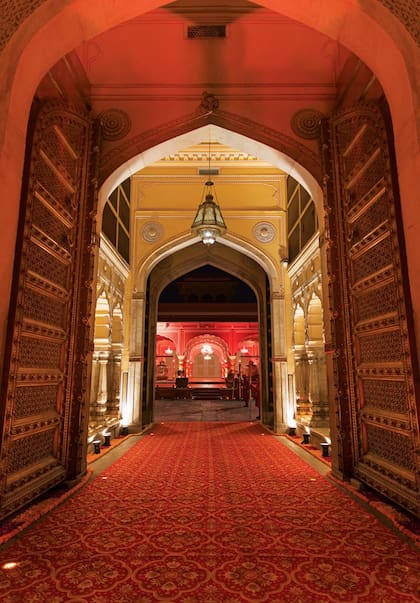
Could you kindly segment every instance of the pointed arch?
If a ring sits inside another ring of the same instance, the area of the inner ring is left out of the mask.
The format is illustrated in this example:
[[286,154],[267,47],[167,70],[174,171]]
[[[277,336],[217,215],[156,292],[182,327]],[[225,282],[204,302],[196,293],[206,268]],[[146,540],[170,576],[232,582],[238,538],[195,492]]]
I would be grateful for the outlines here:
[[110,304],[105,290],[101,290],[103,291],[98,295],[96,303],[94,336],[95,348],[96,349],[108,348],[110,342],[112,318]]
[[[239,255],[244,256],[261,267],[268,277],[273,291],[277,291],[281,285],[278,272],[270,257],[246,241],[228,233],[217,244],[210,255],[202,243],[198,244],[198,238],[189,234],[181,234],[177,239],[169,241],[150,254],[143,264],[133,268],[133,290],[138,294],[144,293],[148,276],[156,266],[174,254],[181,253],[185,256],[182,265],[173,266],[168,264],[167,272],[162,275],[159,285],[161,290],[174,279],[207,263],[232,274],[233,266],[229,258]],[[255,286],[250,279],[253,270],[241,268],[239,261],[234,274],[249,285],[255,291]],[[196,246],[194,253],[185,253],[185,249]]]
[[164,156],[207,139],[213,140],[253,154],[290,174],[297,180],[319,201],[320,194],[321,166],[319,156],[302,143],[286,134],[244,117],[216,109],[212,112],[196,111],[190,114],[163,124],[158,128],[154,128],[123,141],[119,147],[115,147],[102,157],[100,179],[103,184],[104,194],[109,194],[115,186],[134,173]]
[[318,343],[318,344],[322,343],[324,339],[323,326],[323,309],[320,297],[313,291],[308,303],[307,314],[307,323],[308,343],[311,344]]
[[305,325],[305,315],[303,307],[299,303],[295,309],[293,319],[294,317],[293,326],[293,344],[295,349],[304,347],[306,342]]

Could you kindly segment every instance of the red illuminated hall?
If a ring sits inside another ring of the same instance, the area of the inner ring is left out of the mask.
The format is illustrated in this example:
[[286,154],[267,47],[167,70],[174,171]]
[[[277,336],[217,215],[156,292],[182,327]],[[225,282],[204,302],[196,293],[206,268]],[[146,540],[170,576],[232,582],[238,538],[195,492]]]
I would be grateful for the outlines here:
[[28,602],[117,603],[302,603],[415,603],[420,595],[420,391],[419,387],[420,243],[417,178],[420,173],[420,3],[414,0],[223,1],[93,0],[0,2],[0,179],[2,186],[0,277],[0,599],[6,603]]

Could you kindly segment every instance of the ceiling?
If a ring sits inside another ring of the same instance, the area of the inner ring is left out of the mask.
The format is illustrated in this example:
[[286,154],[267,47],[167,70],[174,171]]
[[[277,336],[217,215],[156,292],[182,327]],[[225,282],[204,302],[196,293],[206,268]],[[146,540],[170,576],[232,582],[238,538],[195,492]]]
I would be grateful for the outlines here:
[[[317,32],[280,14],[272,12],[253,3],[240,0],[233,2],[180,0],[122,24],[82,44],[75,52],[85,73],[90,105],[96,113],[102,114],[111,108],[124,112],[130,119],[130,135],[162,127],[162,120],[167,122],[196,111],[206,93],[214,97],[220,110],[242,115],[260,124],[276,122],[278,128],[291,138],[300,138],[293,130],[292,121],[296,112],[307,108],[328,114],[336,104],[340,73],[351,55],[340,44]],[[206,37],[213,26],[225,26],[225,38]],[[187,29],[205,25],[204,37],[200,32],[190,40]],[[304,145],[317,152],[317,143],[309,140]]]
[[[316,127],[321,117],[329,115],[346,101],[366,100],[382,91],[371,71],[344,46],[324,34],[282,14],[245,0],[206,0],[177,0],[164,6],[137,16],[85,41],[48,72],[37,91],[38,97],[65,95],[63,88],[70,72],[79,94],[95,115],[100,116],[104,129],[103,150],[99,174],[99,185],[105,184],[105,196],[120,182],[136,171],[163,159],[173,162],[193,161],[190,151],[193,147],[209,141],[208,132],[194,137],[194,132],[211,125],[220,135],[210,139],[236,151],[227,159],[248,164],[261,160],[292,175],[314,192],[321,179],[321,165]],[[283,156],[273,158],[273,151]]]

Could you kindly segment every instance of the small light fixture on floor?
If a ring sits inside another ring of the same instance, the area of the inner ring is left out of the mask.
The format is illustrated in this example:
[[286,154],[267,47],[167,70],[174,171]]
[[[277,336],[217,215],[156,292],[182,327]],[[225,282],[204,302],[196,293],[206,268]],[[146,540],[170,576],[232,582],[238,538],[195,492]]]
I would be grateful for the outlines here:
[[304,434],[303,432],[303,439],[302,444],[309,444],[310,442],[310,434],[309,432],[305,432]]
[[288,427],[288,428],[287,432],[289,436],[295,436],[298,434],[296,433],[297,425],[296,420],[293,418],[289,418],[287,423]]
[[101,444],[100,440],[95,440],[91,443],[93,444],[93,450],[94,454],[100,454],[101,448]]
[[[205,246],[211,246],[215,242],[217,237],[223,235],[227,229],[219,206],[215,200],[215,193],[213,180],[206,180],[204,191],[204,200],[199,206],[191,227],[192,232],[200,237]],[[209,141],[209,151],[208,155],[209,167],[208,172],[211,173],[210,166],[210,139]]]
[[109,432],[105,432],[104,434],[103,432],[104,439],[104,443],[103,445],[107,447],[111,446],[111,433]]
[[322,452],[322,457],[326,458],[327,457],[329,456],[329,448],[330,444],[327,442],[321,442],[320,444]]

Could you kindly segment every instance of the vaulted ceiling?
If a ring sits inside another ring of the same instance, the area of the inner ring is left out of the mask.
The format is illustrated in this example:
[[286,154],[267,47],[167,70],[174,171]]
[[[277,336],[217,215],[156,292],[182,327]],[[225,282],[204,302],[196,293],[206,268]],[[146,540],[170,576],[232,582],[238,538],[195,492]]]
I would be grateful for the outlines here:
[[[246,0],[220,1],[178,0],[127,21],[84,42],[65,58],[65,68],[53,67],[37,91],[40,96],[50,96],[62,88],[63,72],[67,70],[76,81],[79,92],[94,113],[100,116],[104,127],[104,146],[100,178],[101,182],[131,158],[174,137],[211,122],[278,149],[302,165],[316,178],[320,180],[320,163],[317,137],[320,119],[345,103],[382,94],[382,89],[369,69],[337,41],[288,17]],[[177,154],[186,147],[172,149]],[[203,140],[192,140],[195,145]]]
[[[338,43],[315,31],[290,19],[249,2],[203,3],[180,0],[114,28],[85,43],[76,51],[88,79],[90,101],[95,111],[101,113],[111,108],[123,110],[129,115],[132,131],[155,126],[164,114],[167,121],[184,113],[193,112],[200,104],[204,90],[215,96],[221,110],[243,115],[258,123],[271,123],[273,111],[280,130],[293,137],[292,118],[297,111],[310,108],[327,115],[336,104],[340,73],[351,54]],[[220,26],[225,27],[223,37],[212,37]]]

